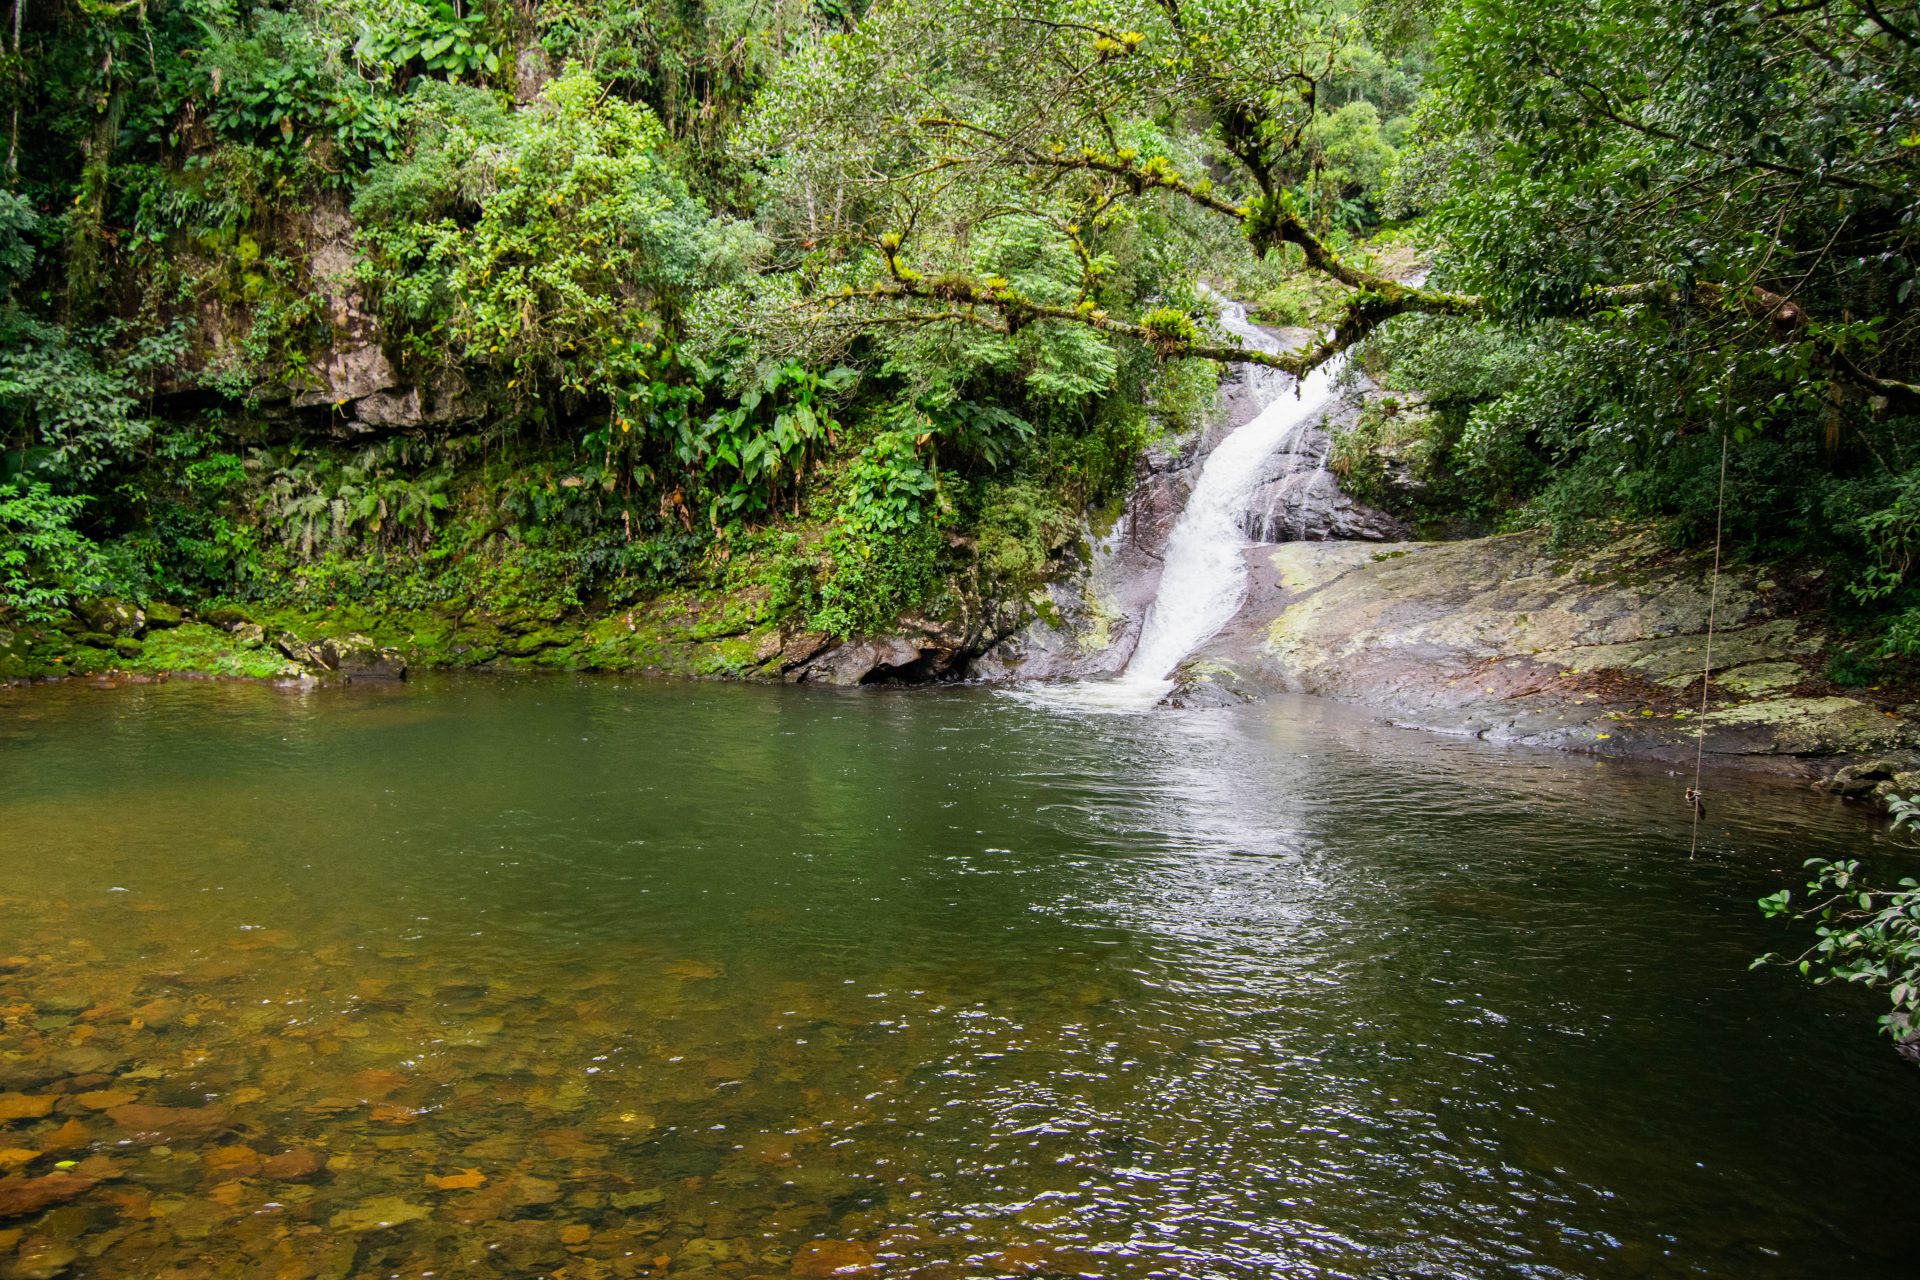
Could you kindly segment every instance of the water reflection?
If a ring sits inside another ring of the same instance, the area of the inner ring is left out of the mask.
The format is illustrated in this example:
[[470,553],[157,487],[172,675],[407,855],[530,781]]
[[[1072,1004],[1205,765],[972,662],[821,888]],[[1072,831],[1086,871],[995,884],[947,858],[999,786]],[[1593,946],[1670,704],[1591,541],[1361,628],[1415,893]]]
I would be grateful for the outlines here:
[[1674,781],[1655,773],[1378,729],[1305,701],[1237,711],[1091,717],[984,695],[875,696],[578,681],[454,680],[406,690],[290,696],[247,687],[35,691],[0,704],[0,1177],[40,1182],[69,1159],[86,1188],[0,1222],[0,1260],[75,1275],[758,1275],[781,1274],[1216,1276],[1893,1274],[1912,1183],[1897,1154],[1920,1130],[1911,1078],[1862,1032],[1863,1007],[1744,970],[1769,939],[1750,902],[1813,851],[1857,847],[1864,835],[1844,811],[1793,790],[1724,785],[1709,856],[1689,864]]

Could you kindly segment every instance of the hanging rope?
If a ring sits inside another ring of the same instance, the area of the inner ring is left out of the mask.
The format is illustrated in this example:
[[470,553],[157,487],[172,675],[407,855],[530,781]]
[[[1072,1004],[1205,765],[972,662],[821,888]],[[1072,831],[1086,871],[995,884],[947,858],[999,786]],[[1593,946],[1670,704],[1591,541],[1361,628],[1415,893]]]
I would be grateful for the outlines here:
[[1706,721],[1712,665],[1712,652],[1717,604],[1717,591],[1721,565],[1723,520],[1728,448],[1728,435],[1723,427],[1717,499],[1713,570],[1710,588],[1709,614],[1706,635],[1701,704],[1696,737],[1696,766],[1693,786],[1687,792],[1686,799],[1692,811],[1692,836],[1689,858],[1693,859],[1697,853],[1700,824],[1705,812],[1702,778]]

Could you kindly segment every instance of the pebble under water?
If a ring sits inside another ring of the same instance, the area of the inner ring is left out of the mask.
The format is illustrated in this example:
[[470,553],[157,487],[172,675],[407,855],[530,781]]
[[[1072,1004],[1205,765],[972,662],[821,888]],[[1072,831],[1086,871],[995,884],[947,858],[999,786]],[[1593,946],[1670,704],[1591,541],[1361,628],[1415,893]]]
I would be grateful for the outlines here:
[[1796,937],[1753,908],[1814,854],[1852,852],[1891,870],[1905,857],[1859,810],[1780,782],[1714,782],[1702,856],[1688,861],[1684,780],[1646,769],[1388,730],[1306,701],[1220,711],[1085,715],[976,690],[909,694],[471,677],[298,693],[239,684],[0,691],[0,1277],[1101,1277],[1889,1276],[1910,1274],[1920,1076],[1873,1033],[1874,1000],[1746,965]]

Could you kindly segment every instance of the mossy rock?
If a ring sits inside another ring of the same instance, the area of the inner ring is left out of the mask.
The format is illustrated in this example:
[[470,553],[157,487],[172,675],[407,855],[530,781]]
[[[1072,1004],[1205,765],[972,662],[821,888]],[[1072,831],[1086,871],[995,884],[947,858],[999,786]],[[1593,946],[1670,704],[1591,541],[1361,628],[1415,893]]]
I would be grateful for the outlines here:
[[118,656],[109,648],[75,647],[62,668],[69,675],[89,675],[104,672],[113,667],[118,660]]
[[511,657],[523,657],[530,656],[543,650],[571,645],[580,638],[579,633],[568,628],[548,627],[512,636],[502,641],[499,647],[501,653]]
[[266,679],[300,674],[303,669],[272,648],[246,647],[232,634],[205,623],[186,622],[179,627],[150,633],[138,660],[136,669],[159,672],[184,672]]
[[223,605],[202,611],[201,617],[203,621],[215,627],[230,628],[252,621],[249,612],[237,606],[231,605]]
[[0,629],[0,681],[24,680],[35,673],[35,665],[32,661],[33,639],[25,630]]
[[765,633],[727,638],[706,646],[706,652],[697,655],[691,664],[696,674],[727,677],[740,676],[763,665],[758,655]]
[[145,606],[146,622],[148,629],[165,629],[180,626],[185,619],[183,611],[177,606],[162,601],[152,601]]
[[113,641],[112,647],[119,656],[126,658],[136,658],[140,656],[145,647],[142,641],[133,637],[121,637]]
[[117,637],[138,635],[146,626],[146,614],[138,607],[115,596],[81,602],[76,611],[87,621],[91,630]]
[[429,665],[438,665],[462,667],[475,667],[484,665],[496,659],[500,652],[497,645],[480,642],[460,642],[451,644],[443,651],[422,658]]

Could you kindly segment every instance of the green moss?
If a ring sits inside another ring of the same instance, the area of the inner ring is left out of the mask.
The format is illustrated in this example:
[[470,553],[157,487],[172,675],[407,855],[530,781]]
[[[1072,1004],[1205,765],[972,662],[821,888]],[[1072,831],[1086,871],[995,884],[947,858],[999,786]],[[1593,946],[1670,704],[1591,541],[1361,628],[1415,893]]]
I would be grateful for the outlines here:
[[691,666],[696,674],[721,677],[737,677],[745,675],[760,665],[757,656],[763,637],[744,635],[725,639],[700,646],[693,654]]
[[151,672],[184,672],[261,679],[300,675],[299,667],[271,648],[245,646],[230,633],[202,623],[185,623],[176,628],[150,633],[138,658],[127,664],[128,669]]

